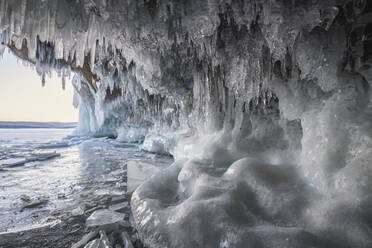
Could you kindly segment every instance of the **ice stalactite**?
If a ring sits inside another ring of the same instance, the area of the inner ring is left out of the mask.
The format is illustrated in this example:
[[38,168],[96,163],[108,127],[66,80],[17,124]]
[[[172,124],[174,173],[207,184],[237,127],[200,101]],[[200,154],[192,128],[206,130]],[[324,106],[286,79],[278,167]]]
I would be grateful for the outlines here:
[[173,154],[176,163],[144,183],[133,194],[132,211],[141,238],[148,247],[244,247],[249,244],[253,247],[368,247],[372,245],[371,178],[372,118],[371,89],[371,2],[366,0],[294,1],[255,0],[249,1],[149,1],[35,0],[13,1],[0,0],[0,41],[22,59],[34,65],[43,78],[52,70],[57,70],[63,78],[75,73],[73,80],[75,91],[74,105],[80,108],[80,132],[115,137],[126,142],[141,142],[142,149],[158,153]]

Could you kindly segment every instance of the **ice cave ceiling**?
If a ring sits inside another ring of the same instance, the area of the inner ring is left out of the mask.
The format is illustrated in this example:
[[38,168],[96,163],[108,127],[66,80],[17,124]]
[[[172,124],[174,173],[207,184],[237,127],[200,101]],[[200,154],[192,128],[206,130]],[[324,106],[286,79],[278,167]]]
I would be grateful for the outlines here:
[[138,188],[132,197],[132,211],[141,236],[147,247],[372,247],[372,241],[372,121],[371,87],[372,23],[372,1],[364,0],[95,0],[0,0],[0,50],[9,47],[18,57],[34,66],[43,79],[52,70],[59,72],[63,80],[73,71],[75,75],[72,80],[76,95],[74,103],[80,110],[79,128],[82,133],[117,137],[126,141],[143,141],[142,148],[153,152],[173,154],[176,163]]

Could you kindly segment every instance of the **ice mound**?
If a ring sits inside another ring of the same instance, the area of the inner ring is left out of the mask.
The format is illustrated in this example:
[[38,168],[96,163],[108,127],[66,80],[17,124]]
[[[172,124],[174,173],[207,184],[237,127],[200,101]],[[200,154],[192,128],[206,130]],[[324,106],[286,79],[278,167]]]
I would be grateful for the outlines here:
[[132,198],[132,209],[138,229],[146,245],[150,247],[245,247],[249,246],[256,247],[365,247],[372,244],[372,240],[369,233],[368,220],[364,220],[349,207],[341,196],[335,196],[331,197],[322,195],[313,188],[309,187],[298,173],[295,167],[287,165],[272,165],[249,157],[245,157],[231,164],[224,173],[217,172],[210,164],[195,160],[177,162],[170,167],[148,180],[135,191]]
[[127,176],[128,186],[127,191],[128,193],[132,193],[137,187],[149,178],[160,171],[160,168],[157,167],[151,164],[145,163],[140,161],[132,160],[127,162]]
[[147,133],[147,129],[143,127],[120,127],[117,132],[118,132],[117,139],[118,141],[130,143],[140,143],[144,140]]
[[169,131],[163,130],[156,130],[155,132],[151,131],[146,135],[143,144],[139,147],[143,150],[159,154],[170,155],[170,154],[174,154],[174,150],[179,140],[179,135],[180,134]]
[[[169,154],[171,153],[170,150],[172,146],[169,144],[173,142],[167,138],[167,137],[155,135],[148,135],[145,139],[143,144],[141,145],[141,149],[151,152],[159,154]],[[174,142],[173,145],[175,145]]]

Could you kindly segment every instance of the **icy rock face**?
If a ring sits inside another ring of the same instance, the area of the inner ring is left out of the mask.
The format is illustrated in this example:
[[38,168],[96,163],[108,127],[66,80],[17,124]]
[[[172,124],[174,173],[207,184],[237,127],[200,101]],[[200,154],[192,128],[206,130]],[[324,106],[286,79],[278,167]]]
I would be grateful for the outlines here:
[[0,41],[23,60],[35,66],[43,81],[51,70],[57,70],[63,79],[74,71],[75,104],[80,110],[79,132],[116,137],[125,142],[142,142],[142,148],[151,152],[172,154],[175,158],[175,164],[146,181],[133,193],[132,210],[139,233],[148,247],[345,247],[372,247],[371,151],[372,147],[371,126],[371,24],[372,3],[365,0],[347,0],[279,1],[271,0],[227,1],[223,0],[165,1],[32,0],[14,1],[0,0]]

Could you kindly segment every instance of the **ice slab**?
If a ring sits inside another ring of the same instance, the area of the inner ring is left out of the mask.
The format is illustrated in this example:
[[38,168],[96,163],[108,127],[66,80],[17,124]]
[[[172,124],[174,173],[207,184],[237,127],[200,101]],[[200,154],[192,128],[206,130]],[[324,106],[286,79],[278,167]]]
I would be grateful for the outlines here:
[[32,162],[39,161],[43,161],[47,160],[60,156],[60,154],[55,152],[46,152],[44,153],[33,153],[30,157],[24,158],[13,158],[2,160],[0,162],[0,167],[3,168],[10,167],[21,166],[27,163]]
[[37,197],[32,199],[28,199],[24,200],[27,202],[22,206],[21,212],[22,211],[26,208],[32,208],[37,207],[44,204],[48,202],[48,198],[43,196],[39,196],[41,197]]
[[24,165],[27,161],[25,158],[12,158],[8,159],[0,161],[1,167],[11,167]]
[[119,203],[114,205],[109,206],[109,208],[110,210],[120,212],[128,208],[129,204],[128,202],[121,202],[123,203]]
[[101,238],[93,240],[87,244],[84,248],[112,248],[112,247],[107,236],[105,232],[101,230],[99,233]]
[[103,230],[100,230],[99,232],[100,236],[100,240],[102,245],[101,247],[106,248],[110,248],[112,247],[108,238],[106,234]]
[[123,192],[119,190],[113,190],[103,189],[99,189],[95,191],[94,190],[94,194],[98,196],[119,196],[123,195],[124,192]]
[[73,248],[80,248],[86,245],[87,243],[98,235],[98,231],[96,230],[94,230],[83,236],[81,240],[76,243],[75,243],[70,247]]
[[122,240],[124,247],[125,248],[134,248],[134,247],[128,234],[129,233],[123,232],[121,235]]
[[85,248],[99,248],[100,246],[100,240],[98,239],[96,239],[91,241],[85,246],[83,247]]
[[132,160],[127,163],[127,166],[128,184],[127,191],[128,193],[132,193],[135,189],[147,179],[151,177],[153,175],[159,172],[160,170],[159,168],[151,164],[150,164],[136,160]]
[[112,204],[123,202],[127,200],[127,197],[125,195],[122,195],[118,196],[113,196],[111,199],[111,203],[114,203]]
[[106,235],[105,237],[100,237],[100,239],[97,239],[93,240],[87,244],[84,248],[112,248],[108,239]]
[[61,220],[52,220],[54,221],[45,222],[47,223],[36,224],[29,226],[27,226],[19,228],[11,228],[9,229],[5,232],[0,232],[0,236],[6,234],[15,233],[19,233],[33,230],[40,229],[47,227],[50,227],[58,224],[61,223]]
[[99,209],[101,210],[96,210],[86,221],[86,226],[89,227],[103,227],[103,228],[111,226],[116,225],[122,224],[125,217],[125,214],[106,209]]
[[69,142],[65,141],[61,141],[63,142],[53,142],[44,144],[37,147],[37,148],[42,149],[52,149],[68,147],[69,146]]
[[26,162],[43,161],[48,160],[57,157],[61,156],[60,155],[60,154],[54,151],[54,152],[35,153],[29,158],[28,157]]

